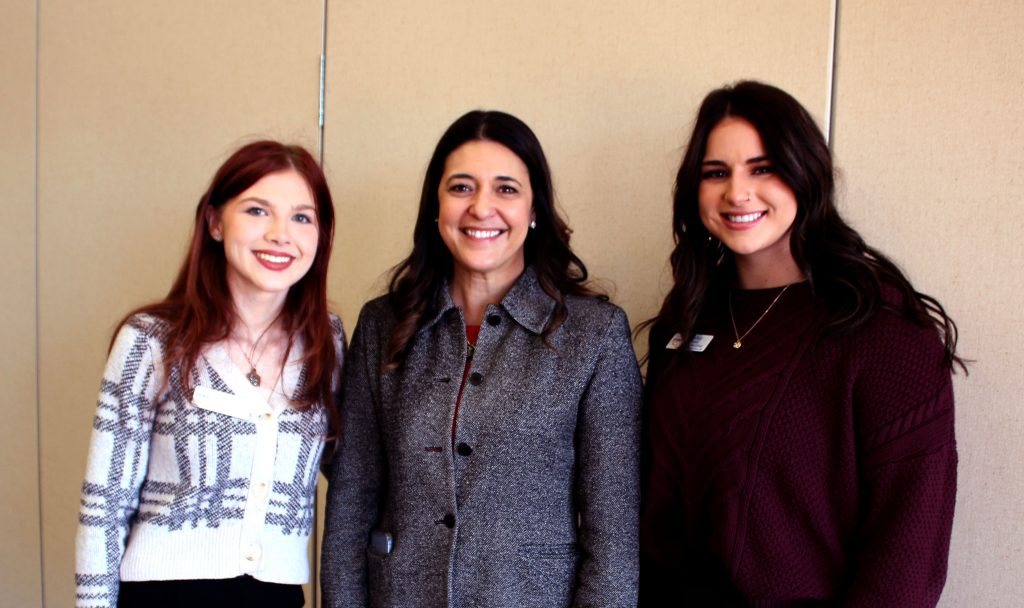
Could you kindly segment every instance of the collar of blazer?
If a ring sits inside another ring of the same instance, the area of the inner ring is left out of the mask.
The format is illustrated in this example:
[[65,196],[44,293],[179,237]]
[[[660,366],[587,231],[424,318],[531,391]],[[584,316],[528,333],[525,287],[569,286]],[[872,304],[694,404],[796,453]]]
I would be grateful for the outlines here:
[[[535,334],[540,335],[550,320],[555,304],[554,300],[544,292],[532,266],[528,266],[498,306],[520,325]],[[447,280],[445,280],[436,294],[432,308],[435,312],[418,331],[422,332],[429,329],[451,310],[458,308],[452,300]]]

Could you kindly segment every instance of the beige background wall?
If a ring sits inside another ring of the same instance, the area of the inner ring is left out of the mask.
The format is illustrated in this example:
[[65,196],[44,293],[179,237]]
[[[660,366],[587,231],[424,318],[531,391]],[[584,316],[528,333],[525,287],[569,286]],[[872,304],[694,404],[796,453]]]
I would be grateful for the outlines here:
[[36,381],[37,368],[36,317],[36,228],[35,224],[36,108],[36,8],[33,0],[13,0],[0,4],[0,184],[0,197],[5,238],[3,249],[6,260],[0,267],[0,383],[3,388],[3,422],[0,426],[0,451],[4,464],[0,469],[0,490],[5,513],[0,522],[0,604],[15,606],[39,606],[41,597],[39,484]]
[[976,360],[968,378],[956,378],[958,447],[960,452],[959,491],[944,606],[1020,606],[1024,585],[1020,574],[1024,561],[1024,351],[1024,323],[1019,311],[1024,292],[1024,244],[1018,232],[1023,205],[1017,193],[1024,184],[1020,149],[1024,136],[1024,42],[1019,35],[1024,27],[1023,3],[986,0],[967,5],[927,0],[895,2],[844,2],[839,33],[835,126],[836,159],[846,175],[844,210],[867,239],[891,254],[910,273],[918,289],[938,296],[960,325],[962,355]]
[[[1022,52],[1023,5],[985,0],[967,11],[954,1],[843,2],[836,28],[830,3],[823,0],[676,2],[665,0],[500,3],[495,0],[391,3],[335,0],[327,12],[326,116],[323,151],[339,214],[330,295],[351,329],[362,302],[379,292],[381,275],[407,252],[422,172],[437,137],[454,118],[473,107],[499,108],[517,114],[535,128],[550,158],[562,206],[575,230],[574,245],[596,278],[605,279],[635,324],[654,312],[666,288],[671,182],[696,107],[706,90],[737,78],[758,77],[792,91],[825,126],[834,94],[833,140],[844,186],[843,210],[868,239],[902,264],[919,288],[940,298],[961,325],[963,354],[977,360],[970,377],[957,382],[961,485],[944,606],[1012,606],[1024,591],[1020,493],[1024,491],[1021,438],[1024,382],[1016,301],[1023,297],[1021,240],[1013,238],[1020,178],[1015,148],[1024,130]],[[163,294],[180,260],[195,202],[218,163],[240,142],[265,135],[317,146],[318,70],[324,16],[322,2],[184,1],[166,5],[120,1],[14,0],[0,8],[0,111],[0,179],[9,234],[0,326],[8,414],[0,437],[8,463],[1,480],[7,517],[0,525],[0,605],[71,606],[74,528],[83,458],[107,342],[116,320],[133,306]],[[838,30],[834,91],[830,42]]]

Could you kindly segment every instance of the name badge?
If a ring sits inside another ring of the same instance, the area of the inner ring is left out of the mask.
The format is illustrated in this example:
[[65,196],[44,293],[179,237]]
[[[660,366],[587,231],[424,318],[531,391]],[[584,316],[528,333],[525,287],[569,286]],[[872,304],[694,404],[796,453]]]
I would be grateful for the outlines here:
[[687,349],[692,352],[704,352],[713,339],[713,335],[697,334],[690,342]]
[[253,415],[244,401],[235,395],[218,391],[205,386],[199,385],[194,388],[192,402],[197,406],[205,410],[243,419],[250,419]]
[[680,333],[676,333],[670,340],[666,345],[665,348],[671,350],[675,350],[679,348],[683,344],[684,340]]

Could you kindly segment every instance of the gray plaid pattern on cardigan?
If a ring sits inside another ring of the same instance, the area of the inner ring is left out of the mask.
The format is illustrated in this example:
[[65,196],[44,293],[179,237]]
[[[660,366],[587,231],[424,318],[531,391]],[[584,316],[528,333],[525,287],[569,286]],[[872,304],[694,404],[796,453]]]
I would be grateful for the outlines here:
[[[248,471],[232,470],[232,463],[237,461],[242,438],[255,436],[257,430],[253,421],[199,408],[183,393],[179,370],[173,369],[169,381],[164,382],[162,355],[166,338],[166,325],[154,317],[142,315],[131,318],[117,339],[103,380],[93,427],[92,451],[101,449],[105,470],[98,477],[94,469],[83,484],[79,526],[103,530],[106,571],[101,574],[76,572],[78,606],[116,606],[120,564],[131,527],[144,523],[172,531],[197,528],[216,529],[229,522],[239,524],[244,516],[251,479]],[[264,524],[279,527],[281,535],[309,535],[313,526],[317,468],[305,466],[314,450],[319,454],[327,428],[326,414],[320,405],[303,412],[285,408],[277,418],[278,445],[285,441],[299,446],[292,479],[275,478]],[[193,386],[205,386],[221,393],[235,394],[205,358],[201,357],[191,377]],[[164,469],[157,477],[149,471],[151,448],[157,441],[171,448],[161,453],[164,458],[172,450],[176,475]],[[340,320],[332,316],[336,339],[344,340]],[[304,374],[299,374],[299,387],[305,381]]]

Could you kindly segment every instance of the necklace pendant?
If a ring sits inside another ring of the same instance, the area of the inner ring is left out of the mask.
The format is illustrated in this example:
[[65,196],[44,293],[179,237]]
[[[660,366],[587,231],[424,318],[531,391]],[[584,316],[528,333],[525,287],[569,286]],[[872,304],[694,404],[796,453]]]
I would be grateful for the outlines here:
[[261,383],[261,378],[254,366],[246,376],[247,380],[249,381],[251,385],[255,387],[259,387]]
[[741,348],[742,344],[740,340],[736,340],[732,345],[733,349],[737,349]]

